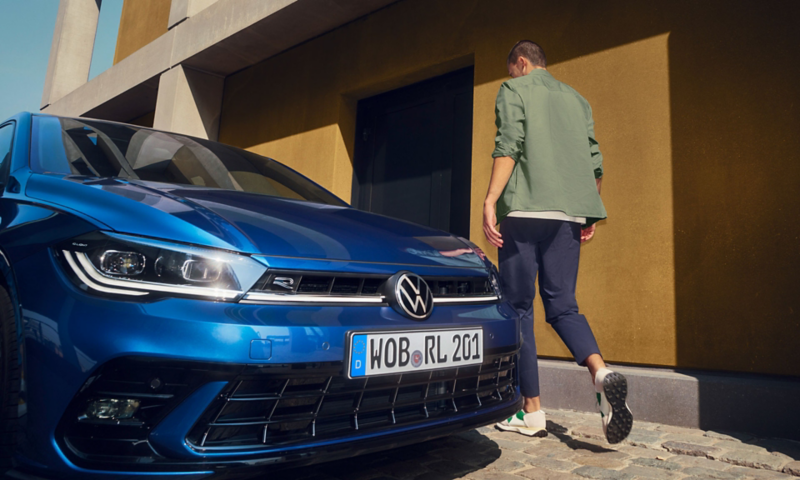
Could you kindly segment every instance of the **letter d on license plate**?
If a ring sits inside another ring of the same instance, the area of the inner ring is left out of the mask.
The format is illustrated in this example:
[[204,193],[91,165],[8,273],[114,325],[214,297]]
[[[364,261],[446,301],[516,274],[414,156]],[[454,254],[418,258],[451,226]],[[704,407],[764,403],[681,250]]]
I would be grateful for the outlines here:
[[452,368],[483,363],[483,340],[481,328],[463,328],[461,329],[428,330],[381,332],[350,332],[348,345],[349,351],[348,374],[350,378],[438,369]]

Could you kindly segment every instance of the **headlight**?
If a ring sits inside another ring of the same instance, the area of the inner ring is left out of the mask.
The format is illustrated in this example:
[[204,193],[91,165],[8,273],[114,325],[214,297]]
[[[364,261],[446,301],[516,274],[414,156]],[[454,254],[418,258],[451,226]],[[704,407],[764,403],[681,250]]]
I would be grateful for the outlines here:
[[68,241],[58,247],[58,253],[67,269],[84,288],[105,294],[139,297],[150,295],[192,296],[223,300],[234,300],[250,290],[266,271],[267,267],[247,256],[221,250],[199,247],[112,233],[93,233]]

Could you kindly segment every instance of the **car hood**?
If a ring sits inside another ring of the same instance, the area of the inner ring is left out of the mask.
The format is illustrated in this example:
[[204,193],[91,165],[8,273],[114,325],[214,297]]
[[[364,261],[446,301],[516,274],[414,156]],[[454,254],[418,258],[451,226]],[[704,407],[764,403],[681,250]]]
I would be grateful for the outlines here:
[[27,182],[26,194],[30,197],[49,202],[87,215],[117,232],[152,237],[264,255],[365,262],[393,263],[411,265],[484,267],[483,261],[461,240],[444,232],[343,206],[333,206],[242,192],[141,181],[33,174]]

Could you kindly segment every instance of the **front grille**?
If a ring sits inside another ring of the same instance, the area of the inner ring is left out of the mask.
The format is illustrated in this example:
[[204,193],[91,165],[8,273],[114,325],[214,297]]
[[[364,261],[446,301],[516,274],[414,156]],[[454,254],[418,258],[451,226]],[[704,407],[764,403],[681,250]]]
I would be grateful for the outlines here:
[[[323,272],[276,271],[272,270],[265,274],[252,291],[261,293],[285,295],[355,296],[372,297],[380,296],[389,275],[332,274]],[[423,277],[428,284],[435,298],[479,297],[494,297],[496,294],[488,276],[476,277],[437,277],[427,276]]]
[[187,437],[189,444],[201,451],[251,449],[280,446],[345,437],[359,433],[370,432],[397,425],[407,425],[450,416],[498,404],[512,397],[515,391],[515,354],[487,356],[483,364],[458,368],[354,379],[345,379],[341,364],[309,364],[278,367],[251,367],[231,384],[215,402],[211,404]]

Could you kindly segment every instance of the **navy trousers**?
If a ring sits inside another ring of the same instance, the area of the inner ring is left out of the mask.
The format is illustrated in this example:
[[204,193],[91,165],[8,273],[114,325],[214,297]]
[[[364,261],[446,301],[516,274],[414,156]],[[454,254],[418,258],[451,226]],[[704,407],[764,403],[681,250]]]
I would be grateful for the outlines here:
[[539,397],[539,382],[537,353],[533,328],[533,301],[535,297],[535,279],[539,276],[539,289],[544,307],[547,323],[552,326],[573,355],[578,364],[583,365],[587,357],[600,351],[591,329],[585,317],[580,314],[575,296],[580,250],[580,224],[573,222],[545,219],[506,217],[499,226],[504,245],[499,250],[499,263],[502,286],[504,294],[519,316],[523,341],[519,358],[519,371],[521,394],[526,397]]

